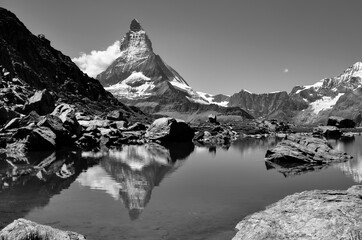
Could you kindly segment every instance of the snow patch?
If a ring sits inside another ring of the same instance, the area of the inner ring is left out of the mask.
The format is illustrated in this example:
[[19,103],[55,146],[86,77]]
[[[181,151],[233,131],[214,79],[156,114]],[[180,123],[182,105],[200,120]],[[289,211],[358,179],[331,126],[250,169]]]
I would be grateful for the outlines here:
[[241,90],[250,94],[254,94],[252,92],[245,89]]
[[130,76],[123,80],[123,82],[127,84],[127,83],[131,83],[137,80],[145,80],[147,81],[152,80],[150,78],[145,76],[142,72],[135,72],[134,70]]
[[[223,107],[227,107],[227,106],[229,102],[230,101],[215,102],[214,99],[214,95],[202,92],[197,92],[203,99],[208,100],[206,101],[210,104],[215,104]],[[226,95],[229,97],[231,96]]]
[[302,86],[303,89],[297,90],[296,93],[297,94],[304,90],[308,89],[313,88],[316,90],[318,90],[323,86],[324,80],[321,80],[316,83],[312,85],[310,85]]
[[[122,97],[132,99],[136,99],[143,98],[147,97],[151,95],[150,91],[155,87],[154,83],[150,81],[151,79],[147,77],[141,72],[133,72],[129,77],[122,81],[118,83],[105,88],[105,90],[109,91],[110,92],[114,95],[120,97]],[[145,81],[144,83],[137,86],[131,86],[131,84],[136,82],[139,81]]]
[[340,93],[334,98],[330,98],[332,97],[326,96],[322,97],[322,99],[320,99],[312,103],[311,102],[311,107],[314,113],[317,114],[321,111],[324,110],[332,108],[336,103],[341,96],[345,94],[344,93]]

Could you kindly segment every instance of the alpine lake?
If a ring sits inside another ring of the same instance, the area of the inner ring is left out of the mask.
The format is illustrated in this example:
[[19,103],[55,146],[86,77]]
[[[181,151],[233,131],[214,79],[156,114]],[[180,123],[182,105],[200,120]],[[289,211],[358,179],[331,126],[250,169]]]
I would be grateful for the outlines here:
[[[127,145],[117,150],[105,153],[98,153],[67,151],[43,153],[36,153],[30,158],[39,160],[47,159],[56,163],[59,170],[46,174],[40,172],[35,176],[25,177],[10,186],[3,183],[0,189],[0,228],[19,218],[24,218],[60,229],[74,231],[85,235],[89,240],[141,239],[145,240],[176,239],[198,240],[205,239],[231,239],[236,233],[234,228],[238,222],[248,215],[260,210],[290,194],[307,190],[320,189],[345,189],[362,182],[362,136],[357,136],[349,141],[329,140],[333,147],[353,155],[352,160],[302,172],[287,172],[267,166],[264,157],[267,149],[275,145],[281,139],[275,138],[256,139],[250,138],[237,140],[228,149],[199,147],[189,143],[177,143],[165,145],[152,144],[142,145]],[[0,166],[0,171],[6,166]]]

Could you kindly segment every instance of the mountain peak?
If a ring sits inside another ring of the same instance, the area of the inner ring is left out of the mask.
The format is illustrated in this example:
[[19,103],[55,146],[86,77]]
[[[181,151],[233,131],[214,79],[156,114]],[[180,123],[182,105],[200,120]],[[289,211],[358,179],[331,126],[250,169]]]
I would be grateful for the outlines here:
[[362,62],[359,61],[359,62],[354,63],[352,67],[353,70],[356,71],[362,70]]
[[134,32],[139,32],[137,31],[143,30],[138,20],[137,19],[133,19],[131,22],[130,26],[130,30]]

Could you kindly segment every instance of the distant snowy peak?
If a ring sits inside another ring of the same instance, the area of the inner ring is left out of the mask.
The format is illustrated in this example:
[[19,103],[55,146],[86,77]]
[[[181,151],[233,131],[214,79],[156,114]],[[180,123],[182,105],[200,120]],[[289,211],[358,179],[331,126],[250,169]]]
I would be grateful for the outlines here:
[[177,81],[182,84],[188,85],[186,81],[171,67],[164,62],[161,57],[153,52],[152,43],[145,31],[137,20],[133,19],[130,25],[130,29],[124,36],[120,42],[120,56],[104,71],[97,76],[97,78],[105,87],[109,87],[113,85],[118,84],[126,79],[134,72],[142,73],[146,77],[153,81],[158,81],[162,80],[167,81]]
[[132,57],[136,58],[144,56],[147,53],[153,53],[152,44],[146,33],[141,26],[139,22],[135,19],[133,19],[130,25],[130,29],[125,35],[122,39],[120,45],[120,49],[123,54],[128,55],[129,58],[133,58]]
[[197,92],[207,103],[208,104],[213,104],[218,105],[223,107],[227,107],[229,103],[230,96],[221,94],[214,95],[202,92]]
[[362,76],[362,62],[356,62],[356,63],[352,65],[352,66],[348,68],[339,76],[335,78],[338,82],[349,81],[352,79],[350,78],[356,78],[356,77],[360,78],[360,82],[361,82]]
[[153,52],[152,44],[145,31],[137,20],[135,19],[131,22],[129,31],[125,35],[120,42],[120,48],[121,52],[120,57],[115,60],[105,71],[96,77],[110,93],[121,99],[127,99],[132,101],[146,99],[151,96],[156,97],[165,92],[165,87],[172,91],[176,91],[187,99],[192,102],[208,105],[215,104],[222,106],[227,106],[229,100],[219,96],[215,97],[209,94],[199,93],[192,89],[189,85],[173,68],[163,61],[161,57]]
[[340,75],[336,77],[323,79],[312,85],[300,86],[295,87],[290,94],[298,94],[305,90],[312,90],[318,92],[318,91],[323,91],[325,95],[325,91],[339,92],[343,92],[352,91],[362,86],[362,62],[357,62],[349,67]]

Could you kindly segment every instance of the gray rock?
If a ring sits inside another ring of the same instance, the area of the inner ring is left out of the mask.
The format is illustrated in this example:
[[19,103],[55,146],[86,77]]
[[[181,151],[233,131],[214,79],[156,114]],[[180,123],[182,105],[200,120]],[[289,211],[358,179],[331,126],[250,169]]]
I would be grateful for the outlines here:
[[209,114],[211,115],[208,115],[208,119],[210,123],[217,123],[217,116],[213,114]]
[[139,122],[137,122],[133,124],[132,125],[127,127],[128,128],[124,130],[128,131],[142,131],[147,129],[147,127],[143,124]]
[[172,118],[163,117],[165,118],[160,118],[155,120],[147,130],[145,136],[151,140],[172,141],[192,141],[194,134],[194,130],[187,124],[183,121]]
[[11,138],[11,142],[16,145],[19,145],[19,153],[21,148],[24,151],[45,151],[54,150],[56,147],[56,136],[54,132],[47,127],[37,127],[35,128],[28,127],[24,128],[20,128],[13,134]]
[[21,118],[14,118],[8,122],[5,126],[4,129],[7,130],[17,128],[19,127]]
[[126,118],[127,117],[123,116],[123,112],[119,110],[113,110],[115,111],[110,111],[112,112],[108,113],[106,118],[109,120],[119,121],[120,120],[126,120]]
[[307,191],[291,195],[271,205],[265,210],[248,216],[236,225],[238,232],[232,240],[276,240],[292,239],[317,240],[338,240],[343,239],[354,240],[358,240],[362,239],[362,186],[354,186],[345,191],[329,190],[321,190]]
[[357,125],[356,124],[353,120],[345,118],[333,116],[332,116],[328,118],[327,125],[330,126],[335,126],[339,128],[353,128]]
[[92,127],[95,126],[93,127],[104,128],[109,128],[110,122],[110,120],[95,119],[93,120],[88,120],[90,121],[83,120],[79,121],[79,124],[84,128]]
[[56,147],[56,135],[49,128],[45,127],[40,127],[33,130],[28,137],[26,142],[27,150],[30,151],[36,151],[40,150],[43,151],[47,151],[54,150]]
[[30,97],[24,106],[23,111],[24,113],[28,113],[32,111],[36,111],[39,115],[45,115],[50,113],[54,110],[55,106],[55,101],[53,97],[48,90],[44,89],[42,91],[38,91],[34,93],[34,95]]
[[333,126],[320,126],[313,129],[313,135],[316,136],[324,136],[322,137],[337,139],[341,137],[342,133],[337,127]]
[[295,135],[290,135],[285,139],[279,143],[273,149],[268,149],[265,156],[266,160],[271,162],[278,163],[283,163],[287,162],[291,163],[295,162],[300,163],[327,164],[328,163],[345,161],[353,157],[349,155],[335,150],[329,145],[327,141],[323,139],[305,136],[294,134]]
[[3,106],[1,107],[0,108],[0,125],[6,124],[9,121],[13,119],[13,118],[20,117],[20,114],[10,109]]
[[72,142],[71,139],[70,132],[66,129],[63,126],[63,124],[60,118],[56,116],[52,115],[45,115],[42,120],[40,120],[37,124],[37,126],[41,127],[41,126],[49,128],[51,131],[55,133],[57,146],[63,146],[68,145]]
[[71,134],[71,135],[75,135],[79,136],[81,133],[81,127],[75,115],[76,112],[75,109],[68,104],[59,104],[54,110],[51,114],[52,115],[59,117],[63,123],[63,127],[68,130]]
[[10,224],[0,231],[0,240],[34,240],[32,239],[40,240],[82,240],[87,239],[82,235],[74,232],[68,231],[64,231],[50,227],[50,226],[43,225],[21,218],[14,221]]

